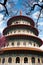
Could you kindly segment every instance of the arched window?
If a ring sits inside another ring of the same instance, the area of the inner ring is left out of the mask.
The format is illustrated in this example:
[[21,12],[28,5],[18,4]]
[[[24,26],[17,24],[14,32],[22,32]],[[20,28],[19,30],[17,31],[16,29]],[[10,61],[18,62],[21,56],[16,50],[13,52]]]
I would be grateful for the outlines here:
[[29,44],[32,45],[32,43],[33,42],[29,41]]
[[23,29],[23,32],[25,32],[25,29]]
[[29,30],[26,31],[29,32]]
[[18,21],[14,22],[17,24],[18,24]]
[[40,59],[38,57],[38,63],[40,63]]
[[16,63],[20,63],[20,58],[18,56],[16,59]]
[[12,58],[10,56],[8,59],[9,64],[10,63],[12,63]]
[[16,33],[16,30],[14,30],[14,33]]
[[20,30],[17,31],[20,32]]
[[24,43],[22,44],[26,46],[26,42],[22,42]]
[[24,63],[28,63],[28,58],[26,56],[24,59]]
[[12,46],[14,46],[14,42],[12,42]]
[[12,34],[12,31],[11,32]]
[[17,46],[21,45],[20,44],[20,42],[17,42]]
[[9,32],[8,33],[9,35]]
[[31,59],[32,63],[35,63],[35,58],[33,56]]
[[3,58],[2,61],[2,63],[5,63],[5,58]]
[[34,45],[35,47],[35,44]]

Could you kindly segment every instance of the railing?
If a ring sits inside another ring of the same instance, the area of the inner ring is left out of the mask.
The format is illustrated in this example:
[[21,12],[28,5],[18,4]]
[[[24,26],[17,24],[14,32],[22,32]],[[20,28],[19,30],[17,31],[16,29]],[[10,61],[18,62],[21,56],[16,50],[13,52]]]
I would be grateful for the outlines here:
[[4,64],[0,64],[1,65],[43,65],[43,63],[2,63]]

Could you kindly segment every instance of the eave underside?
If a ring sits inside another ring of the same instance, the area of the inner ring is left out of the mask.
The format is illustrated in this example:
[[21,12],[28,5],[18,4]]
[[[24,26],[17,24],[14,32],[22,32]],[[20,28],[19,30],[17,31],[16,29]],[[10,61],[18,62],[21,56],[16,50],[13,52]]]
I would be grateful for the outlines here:
[[36,36],[37,34],[37,37],[39,33],[37,29],[29,25],[19,24],[15,24],[17,25],[12,25],[8,27],[7,27],[3,30],[3,34],[5,34],[10,30],[22,29],[26,29],[34,32]]
[[43,43],[43,41],[37,37],[36,36],[26,35],[22,34],[24,35],[19,34],[21,35],[15,34],[17,35],[13,35],[7,36],[5,37],[9,40],[21,40],[19,39],[27,40],[31,40],[35,41],[41,46]]
[[5,54],[3,55],[8,54],[31,54],[41,56],[43,56],[43,51],[39,49],[35,48],[29,48],[23,47],[25,48],[21,47],[14,47],[16,48],[12,47],[10,48],[4,48],[0,50],[0,55],[1,55]]

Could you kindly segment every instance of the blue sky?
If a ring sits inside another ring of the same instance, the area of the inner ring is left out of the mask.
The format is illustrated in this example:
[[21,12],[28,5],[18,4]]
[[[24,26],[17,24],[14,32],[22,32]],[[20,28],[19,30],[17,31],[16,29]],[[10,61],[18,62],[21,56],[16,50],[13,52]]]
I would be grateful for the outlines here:
[[[1,12],[1,10],[3,10],[4,9],[2,5],[0,5],[0,31],[2,33],[3,29],[7,26],[7,22],[10,17],[15,16],[15,14],[18,11],[17,15],[19,15],[20,14],[20,10],[22,10],[22,15],[24,15],[27,16],[25,13],[26,12],[29,11],[29,9],[30,7],[25,8],[25,6],[22,5],[23,2],[26,0],[8,0],[7,4],[6,4],[6,7],[7,7],[8,11],[10,14],[10,15],[5,17],[3,21],[4,14],[5,12]],[[31,15],[28,15],[28,17],[31,17],[34,21],[37,22],[37,19],[38,17],[37,17],[39,15],[40,12],[39,11],[40,11],[40,7],[37,6],[35,7],[34,11],[31,12]],[[40,25],[38,26],[38,29],[41,29],[39,30],[39,37],[43,40],[43,18],[41,18],[39,19],[38,25]],[[41,5],[41,0],[33,0],[33,1],[40,1],[40,2],[38,2]],[[43,16],[43,13],[42,12],[40,17],[42,17]],[[0,0],[0,2],[2,2],[3,3],[3,0]],[[11,2],[13,2],[13,4],[11,4]],[[9,12],[12,11],[12,13]],[[13,5],[11,6],[11,5]],[[14,13],[14,12],[16,12]],[[11,16],[11,15],[13,15]],[[31,0],[30,0],[31,1]],[[9,3],[10,2],[10,3]],[[43,3],[42,4],[43,4]],[[9,6],[8,5],[9,5]],[[43,10],[42,10],[43,11]]]

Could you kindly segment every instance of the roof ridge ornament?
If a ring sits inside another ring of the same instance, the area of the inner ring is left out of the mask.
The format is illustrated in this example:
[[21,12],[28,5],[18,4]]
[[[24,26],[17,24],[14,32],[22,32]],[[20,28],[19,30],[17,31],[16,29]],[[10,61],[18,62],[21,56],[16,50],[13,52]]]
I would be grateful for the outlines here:
[[22,11],[20,9],[20,16],[22,16]]

